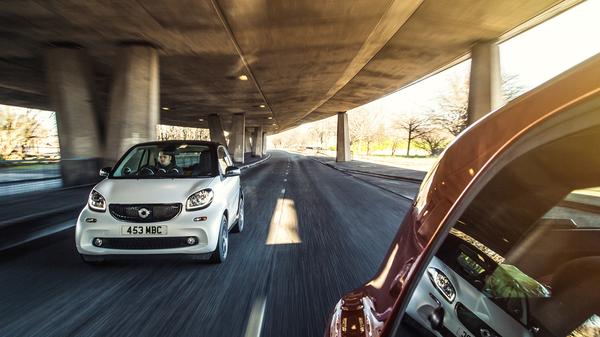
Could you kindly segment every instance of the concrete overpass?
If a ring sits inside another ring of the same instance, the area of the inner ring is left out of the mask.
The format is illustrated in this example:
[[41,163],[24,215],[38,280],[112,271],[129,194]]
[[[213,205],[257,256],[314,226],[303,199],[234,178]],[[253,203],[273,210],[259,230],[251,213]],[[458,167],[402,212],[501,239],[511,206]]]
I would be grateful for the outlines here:
[[[241,161],[249,141],[256,156],[264,153],[264,135],[338,114],[338,161],[349,159],[349,143],[346,111],[397,90],[471,56],[472,65],[469,109],[472,121],[500,105],[500,75],[497,44],[566,9],[578,2],[573,0],[503,1],[376,0],[360,2],[334,0],[322,2],[304,0],[279,2],[214,0],[192,1],[175,0],[142,2],[132,1],[14,1],[5,1],[0,9],[0,103],[52,110],[56,111],[64,169],[95,173],[100,162],[113,162],[131,144],[155,138],[156,123],[209,128],[213,139],[225,143],[224,131],[230,131],[229,148],[236,160]],[[83,176],[72,176],[73,184],[90,177]]]

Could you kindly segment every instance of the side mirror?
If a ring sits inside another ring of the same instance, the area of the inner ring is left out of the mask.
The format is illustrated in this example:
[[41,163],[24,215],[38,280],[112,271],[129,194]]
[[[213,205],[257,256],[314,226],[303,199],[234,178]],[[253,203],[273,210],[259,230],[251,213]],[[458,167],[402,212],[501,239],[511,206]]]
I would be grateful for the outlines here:
[[112,169],[112,167],[104,167],[99,171],[99,175],[102,177],[108,177]]
[[241,174],[241,169],[235,166],[230,166],[226,168],[225,175],[223,176],[227,177],[240,176]]

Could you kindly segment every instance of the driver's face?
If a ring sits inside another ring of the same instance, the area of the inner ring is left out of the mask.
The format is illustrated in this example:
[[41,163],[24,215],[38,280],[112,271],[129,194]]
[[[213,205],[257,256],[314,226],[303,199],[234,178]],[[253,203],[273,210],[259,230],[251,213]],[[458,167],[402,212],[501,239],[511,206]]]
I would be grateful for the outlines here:
[[158,160],[162,166],[168,166],[171,162],[171,156],[162,152],[159,152]]

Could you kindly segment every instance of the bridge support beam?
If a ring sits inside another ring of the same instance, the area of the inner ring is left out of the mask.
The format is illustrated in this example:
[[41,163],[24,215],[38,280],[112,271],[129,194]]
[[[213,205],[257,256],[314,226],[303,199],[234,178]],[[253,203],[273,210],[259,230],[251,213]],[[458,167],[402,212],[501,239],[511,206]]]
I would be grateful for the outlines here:
[[338,112],[337,135],[336,158],[336,162],[343,162],[351,160],[350,151],[350,141],[349,132],[348,117],[346,112]]
[[242,113],[238,114],[234,114],[232,117],[232,124],[230,136],[229,152],[230,152],[233,158],[234,162],[241,164],[245,163],[244,162],[244,155],[246,135],[245,134],[245,114]]
[[468,118],[468,123],[471,124],[492,111],[498,108],[503,104],[501,86],[501,77],[499,53],[499,49],[497,44],[493,42],[482,42],[473,46],[471,53],[471,67],[469,87]]
[[71,186],[93,182],[98,180],[98,171],[101,165],[102,151],[102,142],[98,116],[93,105],[93,75],[87,53],[78,46],[73,45],[62,47],[57,47],[47,50],[45,57],[48,89],[51,106],[56,113],[57,126],[59,139],[61,158],[61,171],[64,185]]
[[249,128],[245,129],[245,146],[244,151],[245,153],[249,153],[252,152],[252,144],[254,143],[253,138],[253,129]]
[[221,120],[219,115],[215,114],[208,115],[208,120],[210,137],[211,141],[220,143],[221,144],[227,146],[227,144],[224,133]]
[[263,155],[263,130],[262,126],[255,128],[253,139],[254,141],[252,148],[252,155],[256,157],[262,157]]
[[117,62],[109,98],[109,110],[106,149],[106,161],[112,164],[130,147],[135,144],[156,139],[156,127],[159,122],[159,61],[157,51],[153,46],[138,43],[123,45],[118,51]]

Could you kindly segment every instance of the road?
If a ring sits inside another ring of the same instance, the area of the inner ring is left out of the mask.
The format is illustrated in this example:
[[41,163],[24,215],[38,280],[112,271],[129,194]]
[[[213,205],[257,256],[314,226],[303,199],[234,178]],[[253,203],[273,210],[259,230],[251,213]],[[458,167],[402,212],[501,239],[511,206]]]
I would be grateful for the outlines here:
[[305,157],[281,152],[273,152],[270,161],[244,171],[242,178],[246,202],[246,227],[243,233],[230,235],[230,254],[227,261],[222,265],[199,264],[180,259],[160,258],[113,261],[105,265],[91,266],[82,263],[74,248],[74,230],[69,230],[3,254],[0,259],[0,336],[255,336],[269,337],[322,336],[329,312],[342,294],[359,286],[375,273],[410,203],[406,200]]

